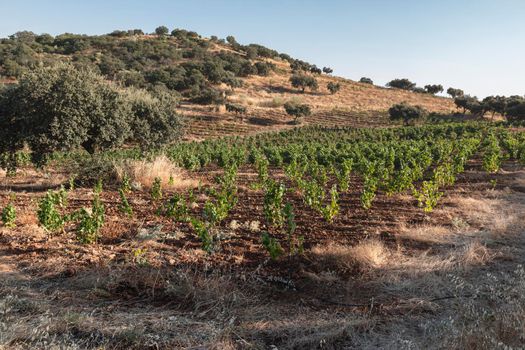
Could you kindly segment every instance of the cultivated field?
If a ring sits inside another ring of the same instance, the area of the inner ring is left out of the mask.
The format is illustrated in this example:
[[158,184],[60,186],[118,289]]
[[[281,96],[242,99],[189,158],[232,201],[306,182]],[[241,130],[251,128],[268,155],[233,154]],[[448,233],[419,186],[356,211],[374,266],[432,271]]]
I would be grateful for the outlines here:
[[523,127],[525,100],[522,96],[489,96],[481,101],[454,87],[446,90],[454,99],[435,96],[446,88],[428,81],[421,87],[407,79],[393,79],[385,89],[364,77],[358,82],[333,76],[330,67],[319,67],[257,44],[242,45],[233,38],[202,37],[193,32],[161,26],[151,35],[137,29],[98,35],[16,33],[0,42],[0,349],[483,349],[516,349],[525,347],[525,237],[525,133]]
[[[303,127],[277,133],[179,144],[148,160],[132,149],[105,153],[93,157],[80,153],[57,154],[43,170],[26,164],[2,179],[0,207],[4,208],[4,225],[0,230],[0,346],[7,348],[108,348],[283,349],[400,348],[487,349],[523,346],[525,280],[523,227],[525,199],[525,133],[483,122],[375,129]],[[25,153],[19,153],[20,163],[25,164]]]

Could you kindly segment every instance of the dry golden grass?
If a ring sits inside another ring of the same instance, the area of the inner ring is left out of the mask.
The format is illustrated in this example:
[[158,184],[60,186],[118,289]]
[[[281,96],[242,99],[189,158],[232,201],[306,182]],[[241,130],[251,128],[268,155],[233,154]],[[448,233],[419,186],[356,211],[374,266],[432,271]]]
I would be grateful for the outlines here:
[[322,269],[332,269],[342,273],[346,273],[357,270],[363,272],[380,268],[388,261],[391,254],[381,241],[373,240],[368,240],[359,243],[354,246],[348,246],[332,243],[325,245],[319,245],[312,248],[311,252],[313,260],[320,265]]
[[163,187],[171,189],[180,189],[193,188],[198,186],[198,181],[189,177],[189,175],[182,169],[176,166],[165,156],[159,156],[152,161],[138,160],[127,161],[120,164],[115,164],[115,170],[120,181],[127,175],[130,179],[132,183],[138,184],[145,188],[150,189],[156,178],[160,179]]
[[[358,112],[367,111],[385,111],[396,103],[405,102],[420,105],[429,111],[438,112],[450,112],[456,109],[451,99],[416,93],[395,89],[389,89],[367,84],[363,84],[346,79],[324,75],[318,76],[319,90],[314,92],[299,93],[290,86],[289,79],[291,73],[288,69],[287,74],[273,74],[269,77],[252,76],[245,80],[245,87],[237,90],[233,96],[242,95],[254,100],[265,101],[269,99],[279,98],[284,101],[299,97],[306,103],[310,104],[317,110],[329,111],[336,107],[343,107],[349,110]],[[328,82],[339,82],[342,86],[340,91],[334,95],[330,94],[326,87]]]
[[399,228],[400,232],[398,237],[411,240],[428,243],[444,243],[450,240],[452,233],[449,228],[443,226],[429,225],[429,224],[410,227],[403,223]]
[[[319,86],[319,91],[302,93],[291,87],[289,80],[292,73],[288,63],[281,60],[269,60],[278,67],[278,72],[274,72],[267,76],[251,76],[243,79],[243,86],[235,89],[228,97],[229,101],[247,107],[247,114],[244,119],[222,109],[218,110],[212,107],[186,104],[178,109],[189,121],[189,125],[187,139],[193,140],[231,135],[245,135],[263,132],[284,130],[293,127],[288,124],[292,119],[284,110],[283,105],[288,101],[310,104],[313,114],[305,120],[304,125],[349,126],[385,126],[391,124],[385,116],[388,109],[394,104],[404,102],[415,105],[419,105],[431,112],[449,113],[457,111],[452,99],[365,84],[333,76],[324,75],[316,76]],[[332,96],[325,86],[330,82],[337,82],[341,84],[341,90]]]

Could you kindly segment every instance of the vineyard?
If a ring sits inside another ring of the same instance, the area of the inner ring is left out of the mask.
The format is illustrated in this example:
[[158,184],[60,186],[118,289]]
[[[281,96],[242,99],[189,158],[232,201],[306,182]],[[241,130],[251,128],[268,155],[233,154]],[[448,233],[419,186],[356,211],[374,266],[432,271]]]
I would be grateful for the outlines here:
[[[81,152],[53,153],[44,169],[34,168],[27,153],[16,153],[16,163],[6,155],[2,161],[8,168],[2,184],[1,206],[3,227],[0,236],[3,255],[14,259],[8,260],[61,295],[77,295],[71,305],[59,306],[57,310],[90,310],[92,302],[101,307],[106,301],[140,314],[144,305],[161,305],[162,312],[176,312],[186,316],[189,309],[202,312],[189,322],[234,322],[237,333],[227,339],[253,338],[253,344],[283,343],[288,348],[312,347],[317,342],[330,341],[328,348],[337,348],[337,339],[318,329],[312,339],[296,342],[279,340],[283,331],[254,331],[244,327],[254,327],[239,310],[271,300],[273,312],[310,313],[314,310],[355,310],[340,321],[352,329],[355,315],[369,314],[377,303],[377,317],[399,313],[414,300],[425,305],[454,295],[450,288],[411,290],[403,298],[383,289],[394,282],[388,279],[414,269],[410,259],[435,259],[443,254],[448,267],[486,261],[488,245],[444,240],[443,231],[500,226],[479,220],[489,209],[479,200],[461,198],[473,194],[495,196],[515,188],[513,174],[519,174],[525,161],[525,133],[500,123],[470,122],[379,129],[309,126],[246,137],[226,137],[198,142],[179,143],[159,153],[145,154],[133,147],[91,156]],[[143,347],[149,341],[144,333],[135,342],[115,330],[116,334],[100,336],[114,348]],[[195,335],[182,340],[161,331],[157,345],[181,347],[202,342]],[[61,336],[79,327],[96,327],[78,319],[64,330],[53,330]],[[516,206],[513,214],[506,214],[510,207],[501,206],[499,210],[519,222],[521,206]],[[404,264],[402,270],[389,272],[383,260],[389,256],[392,264]],[[218,344],[226,344],[207,328],[201,336]],[[93,339],[85,333],[72,336],[93,345]],[[457,217],[458,205],[474,217]],[[396,277],[422,284],[425,277]],[[12,341],[36,345],[32,338],[22,337]],[[136,181],[150,170],[150,183]],[[381,282],[363,282],[377,273]],[[34,338],[42,337],[45,328],[36,328]],[[317,320],[327,320],[327,315],[316,315]],[[296,309],[298,299],[307,304]],[[253,302],[242,298],[253,294]],[[133,171],[132,164],[143,164]],[[343,300],[334,293],[347,295]],[[350,294],[348,284],[354,285]]]
[[[75,192],[75,174],[70,175],[69,183],[61,185],[60,191],[49,190],[38,202],[37,220],[50,236],[73,232],[81,243],[105,242],[104,231],[105,215],[127,217],[128,224],[138,225],[144,215],[171,231],[184,231],[184,238],[177,241],[181,245],[196,241],[207,254],[222,252],[237,239],[244,241],[247,237],[229,238],[222,237],[232,221],[245,222],[261,217],[261,232],[259,237],[250,237],[251,242],[260,245],[257,264],[266,258],[259,253],[264,249],[272,260],[301,255],[317,241],[304,226],[303,213],[326,228],[353,210],[364,215],[373,208],[378,197],[393,198],[399,195],[410,195],[415,207],[424,214],[431,213],[443,195],[451,188],[467,167],[477,165],[489,174],[497,173],[504,161],[525,163],[525,134],[486,124],[468,123],[385,129],[358,129],[307,127],[274,134],[266,134],[244,138],[235,137],[181,144],[166,151],[166,155],[175,163],[199,179],[198,185],[184,192],[164,191],[163,186],[170,187],[173,177],[163,184],[160,178],[155,178],[150,190],[132,190],[128,173],[124,173],[119,183],[103,177],[96,178],[91,210],[68,205],[68,195]],[[97,161],[107,163],[142,158],[140,151],[129,150],[102,154]],[[14,192],[14,201],[5,204],[4,219],[7,227],[15,225],[15,205],[19,200]],[[57,154],[54,161],[57,168],[73,161],[86,161],[85,155]],[[256,211],[246,213],[247,217],[231,216],[247,204]],[[125,232],[112,232],[113,236],[137,234],[128,226]],[[135,209],[132,204],[137,196],[144,204]],[[23,164],[25,154],[17,154]],[[343,237],[333,236],[337,241]]]

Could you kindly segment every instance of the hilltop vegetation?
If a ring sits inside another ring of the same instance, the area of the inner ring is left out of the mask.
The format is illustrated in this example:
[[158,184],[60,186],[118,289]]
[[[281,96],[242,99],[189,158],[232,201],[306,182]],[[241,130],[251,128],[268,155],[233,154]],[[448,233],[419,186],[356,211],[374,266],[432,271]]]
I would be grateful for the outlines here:
[[[420,105],[430,112],[450,113],[455,107],[449,99],[435,98],[430,94],[416,94],[402,90],[393,90],[376,87],[369,78],[365,78],[359,83],[331,76],[333,70],[329,67],[320,68],[315,65],[257,44],[241,45],[232,35],[223,40],[216,37],[204,38],[196,33],[178,29],[171,31],[165,27],[160,27],[152,34],[146,34],[141,30],[115,31],[107,35],[93,36],[66,33],[55,37],[45,34],[38,35],[31,32],[19,32],[0,40],[0,81],[7,83],[15,82],[26,73],[39,67],[51,66],[59,62],[65,62],[80,70],[88,70],[125,89],[141,89],[153,94],[164,91],[180,103],[175,104],[176,112],[185,116],[188,123],[187,138],[195,138],[254,133],[265,130],[278,130],[289,127],[290,118],[283,107],[287,103],[308,105],[313,113],[304,123],[328,125],[389,125],[386,112],[393,104],[404,102],[414,105]],[[224,104],[235,105],[242,108],[224,110]]]

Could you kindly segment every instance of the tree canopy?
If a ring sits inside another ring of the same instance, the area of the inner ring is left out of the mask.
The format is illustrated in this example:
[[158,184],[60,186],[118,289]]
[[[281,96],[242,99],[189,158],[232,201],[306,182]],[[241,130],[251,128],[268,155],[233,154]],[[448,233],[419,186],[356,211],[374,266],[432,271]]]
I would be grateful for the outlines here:
[[311,115],[311,109],[309,105],[305,104],[299,104],[291,102],[287,102],[284,106],[285,110],[287,114],[294,117],[294,122],[296,125],[299,121],[299,119],[306,117]]
[[396,104],[392,106],[389,110],[389,115],[391,120],[403,120],[405,125],[409,125],[411,121],[425,117],[427,113],[422,107],[418,106],[412,106],[404,102],[405,103]]
[[395,79],[386,84],[388,87],[406,90],[413,90],[416,86],[416,84],[412,82],[408,79],[404,78],[405,79]]
[[373,80],[369,78],[365,77],[362,77],[359,81],[360,83],[371,84],[373,85]]
[[155,33],[160,36],[163,36],[168,34],[169,33],[169,29],[165,26],[160,26],[155,29]]
[[290,79],[291,85],[295,88],[301,89],[303,93],[307,87],[308,88],[312,91],[316,91],[318,89],[318,85],[317,80],[313,77],[308,75],[298,74],[294,74]]
[[425,91],[430,94],[434,95],[438,93],[440,93],[444,91],[444,89],[442,85],[433,84],[429,84],[424,87]]
[[145,91],[124,91],[105,81],[103,77],[88,69],[78,69],[69,64],[59,64],[51,67],[39,68],[24,75],[18,84],[2,90],[0,101],[0,153],[16,151],[25,145],[29,147],[36,162],[41,163],[51,152],[83,149],[92,154],[96,152],[121,146],[126,142],[138,142],[143,148],[154,148],[174,141],[180,136],[182,128],[181,119],[175,113],[174,108],[178,102],[172,94],[158,92],[154,95]]
[[453,98],[459,97],[464,95],[464,94],[463,90],[450,87],[450,88],[447,89],[447,94],[451,96]]

